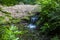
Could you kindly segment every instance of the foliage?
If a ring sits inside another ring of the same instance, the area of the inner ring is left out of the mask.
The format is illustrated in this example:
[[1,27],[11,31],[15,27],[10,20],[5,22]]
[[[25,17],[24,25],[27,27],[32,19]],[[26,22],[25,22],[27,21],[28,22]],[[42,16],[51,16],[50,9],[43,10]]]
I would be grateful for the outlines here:
[[[36,0],[35,4],[36,2],[37,4],[41,5],[41,7],[40,5],[41,9],[38,22],[36,23],[39,27],[41,30],[40,31],[44,33],[50,33],[50,31],[57,30],[55,29],[60,27],[60,5],[59,0]],[[55,34],[55,33],[54,32],[54,34]]]
[[17,4],[19,4],[21,2],[25,4],[35,4],[35,0],[7,0],[9,1],[5,0],[0,0],[0,4],[10,6]]
[[5,0],[0,0],[0,4],[10,6],[10,5],[14,5],[18,3],[18,1],[16,0],[7,0],[9,1]]
[[[13,33],[15,32],[10,29],[12,28],[9,29],[3,26],[5,28],[3,29],[4,33],[3,32],[2,36],[1,40],[17,40],[19,39],[14,36],[17,36]],[[12,27],[12,26],[11,25],[11,27]],[[13,30],[14,30],[14,29],[13,28]],[[15,28],[15,30],[16,30],[16,29]]]
[[18,35],[21,35],[25,33],[25,31],[19,31],[18,28],[19,27],[17,27],[13,24],[19,23],[17,22],[21,22],[20,21],[19,17],[17,20],[17,18],[13,18],[11,15],[11,13],[3,11],[2,10],[1,8],[0,12],[3,12],[1,13],[5,15],[0,16],[0,40],[18,40],[18,38],[19,40]]
[[[60,29],[60,0],[9,0],[7,1],[7,0],[0,0],[0,4],[7,5],[9,6],[9,5],[14,5],[17,4],[18,2],[23,2],[24,4],[37,4],[40,5],[41,11],[40,11],[40,15],[38,15],[39,16],[39,20],[36,23],[38,25],[39,28],[39,31],[42,31],[40,33],[44,33],[45,34],[47,33],[47,36],[49,33],[53,32],[59,28]],[[24,34],[26,31],[18,31],[18,29],[16,28],[16,26],[13,26],[9,24],[14,24],[20,22],[20,19],[19,18],[17,19],[10,16],[11,14],[7,12],[4,12],[4,11],[0,10],[1,12],[3,12],[3,14],[5,14],[5,16],[2,16],[0,17],[0,25],[1,25],[0,31],[1,33],[0,34],[2,34],[2,35],[0,35],[0,38],[2,40],[3,39],[3,40],[10,40],[11,39],[11,40],[18,40],[18,38],[16,37],[16,34]],[[54,36],[51,40],[59,40],[57,36]],[[8,17],[9,18],[9,21],[5,20],[5,17]],[[25,19],[29,20],[29,18],[28,17],[25,17]],[[5,24],[9,25],[8,27]],[[2,26],[2,24],[4,24],[4,26]],[[24,28],[20,30],[23,30]],[[18,25],[21,26],[21,25]],[[60,30],[58,31],[59,32]],[[56,34],[54,33],[54,34]],[[57,34],[58,35],[58,33]],[[23,18],[24,19],[24,18]],[[21,27],[22,28],[22,27]],[[28,34],[27,34],[28,35]],[[60,35],[60,34],[59,34]],[[3,38],[4,37],[4,38]],[[13,38],[13,39],[12,39]]]
[[0,30],[1,34],[0,32],[1,36],[0,34],[0,40],[17,40],[20,39],[16,36],[19,34],[22,34],[23,32],[22,31],[18,31],[18,28],[16,26],[12,25],[11,26],[9,25],[5,26],[4,24],[4,26],[0,26]]
[[59,40],[59,37],[56,35],[55,37],[51,38],[51,40]]
[[24,3],[25,4],[35,4],[35,1],[37,0],[17,0]]

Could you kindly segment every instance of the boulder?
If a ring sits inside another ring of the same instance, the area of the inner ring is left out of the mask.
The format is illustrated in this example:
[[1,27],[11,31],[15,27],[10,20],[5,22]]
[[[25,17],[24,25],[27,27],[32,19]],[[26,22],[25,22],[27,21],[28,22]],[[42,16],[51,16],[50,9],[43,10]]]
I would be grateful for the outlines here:
[[17,5],[13,6],[9,6],[7,7],[8,6],[3,6],[1,7],[3,12],[4,11],[11,13],[11,16],[15,18],[17,17],[17,18],[21,17],[19,18],[26,16],[30,16],[34,14],[34,12],[38,12],[38,9],[40,12],[40,8],[39,7],[41,6],[35,5]]

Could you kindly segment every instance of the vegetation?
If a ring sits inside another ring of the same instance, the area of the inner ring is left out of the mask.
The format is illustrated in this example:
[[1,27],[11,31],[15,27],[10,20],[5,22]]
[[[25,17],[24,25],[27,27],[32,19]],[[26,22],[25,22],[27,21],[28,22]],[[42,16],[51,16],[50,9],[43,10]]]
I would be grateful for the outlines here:
[[5,0],[0,0],[0,4],[4,5],[11,6],[21,3],[28,4],[35,4],[35,0],[7,0],[9,1]]
[[[39,36],[41,36],[41,33],[42,35],[46,35],[47,37],[50,37],[50,40],[60,40],[59,38],[60,38],[60,32],[59,31],[60,31],[60,0],[30,0],[28,1],[28,0],[9,0],[7,1],[7,0],[0,0],[0,3],[1,5],[7,5],[7,6],[11,6],[12,5],[18,4],[19,2],[23,2],[24,4],[37,4],[40,5],[41,10],[38,16],[39,16],[39,18],[38,21],[36,22],[36,24],[38,26],[39,29],[37,29],[38,34],[39,33]],[[6,14],[4,16],[0,16],[0,40],[19,40],[24,38],[22,38],[23,37],[23,35],[25,35],[25,36],[31,36],[32,39],[32,35],[34,35],[34,33],[31,33],[31,34],[23,34],[28,32],[28,30],[26,30],[28,28],[24,29],[24,26],[22,24],[21,25],[19,24],[19,27],[17,27],[18,25],[17,23],[21,22],[21,19],[20,19],[19,18],[17,19],[17,18],[14,18],[10,16],[11,14],[7,12],[2,11],[2,9],[0,8],[0,12],[2,12],[3,14]],[[29,18],[28,17],[26,17],[26,20],[29,20]],[[5,19],[6,17],[8,18],[8,21]],[[37,39],[33,39],[33,40],[37,40]],[[18,28],[20,29],[18,30]],[[20,35],[20,36],[17,35]],[[18,37],[21,37],[21,38]],[[15,25],[15,24],[17,24]],[[24,19],[24,18],[23,19]],[[22,37],[21,36],[22,36]],[[37,37],[37,36],[36,36]]]
[[[60,5],[59,0],[47,0],[49,1],[45,0],[38,0],[40,1],[36,1],[36,3],[41,5],[41,11],[39,17],[40,18],[37,23],[38,27],[39,26],[42,33],[46,34],[51,36],[52,34],[52,36],[57,35],[59,34],[60,36],[60,31],[59,33],[60,29],[59,31],[60,27],[59,29],[60,25]],[[57,39],[56,38],[56,40],[57,40]]]
[[0,36],[0,40],[19,40],[18,34],[21,35],[25,32],[23,31],[19,31],[18,28],[19,27],[17,27],[13,24],[20,22],[20,19],[15,18],[11,17],[11,13],[9,13],[4,11],[3,12],[1,8],[0,12],[1,12],[5,15],[0,16],[0,33],[1,31]]
[[0,4],[9,6],[10,5],[14,5],[18,3],[18,1],[16,0],[7,0],[9,1],[5,0],[0,0]]

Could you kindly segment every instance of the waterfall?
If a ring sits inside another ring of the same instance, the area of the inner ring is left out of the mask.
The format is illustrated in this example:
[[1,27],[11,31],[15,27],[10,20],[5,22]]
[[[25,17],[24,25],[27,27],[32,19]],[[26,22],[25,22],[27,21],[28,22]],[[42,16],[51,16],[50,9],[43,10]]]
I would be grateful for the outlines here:
[[35,23],[38,19],[38,15],[34,15],[36,16],[31,17],[30,22],[27,27],[31,30],[36,29],[36,27],[37,27]]

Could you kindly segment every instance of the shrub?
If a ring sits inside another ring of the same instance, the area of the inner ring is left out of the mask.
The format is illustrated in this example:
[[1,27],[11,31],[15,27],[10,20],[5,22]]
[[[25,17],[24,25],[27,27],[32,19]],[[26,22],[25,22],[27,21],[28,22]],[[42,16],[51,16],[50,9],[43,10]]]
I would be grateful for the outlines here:
[[[58,30],[56,29],[60,27],[60,5],[59,0],[39,0],[35,2],[40,5],[42,6],[40,6],[41,8],[41,9],[38,22],[35,24],[39,25],[40,31],[44,33],[48,33],[46,34],[54,32],[53,34],[55,34],[57,33],[53,31],[55,30],[56,31]],[[60,30],[59,30],[59,31],[60,31]]]
[[10,5],[14,5],[18,3],[18,1],[16,0],[7,0],[9,1],[5,0],[0,0],[0,4],[10,6]]

